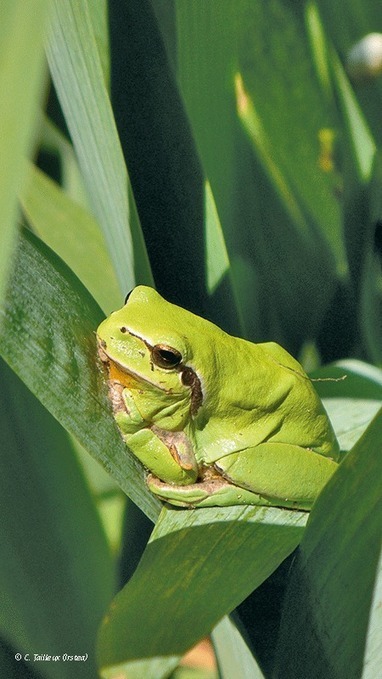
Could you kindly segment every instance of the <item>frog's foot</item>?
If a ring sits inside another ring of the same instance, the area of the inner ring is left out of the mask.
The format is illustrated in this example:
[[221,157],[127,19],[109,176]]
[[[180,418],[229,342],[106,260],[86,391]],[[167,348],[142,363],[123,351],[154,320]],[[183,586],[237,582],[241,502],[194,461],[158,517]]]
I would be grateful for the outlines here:
[[150,473],[147,477],[147,483],[150,490],[160,499],[176,506],[192,508],[199,507],[245,505],[262,505],[269,504],[265,498],[250,491],[236,486],[225,479],[213,467],[203,467],[200,477],[196,483],[180,486],[174,484],[162,482],[159,478]]

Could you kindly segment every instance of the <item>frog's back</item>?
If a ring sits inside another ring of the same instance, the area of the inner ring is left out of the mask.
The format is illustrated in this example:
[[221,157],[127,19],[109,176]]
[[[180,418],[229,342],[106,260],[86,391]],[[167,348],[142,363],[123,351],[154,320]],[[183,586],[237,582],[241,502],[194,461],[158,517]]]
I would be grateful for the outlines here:
[[273,361],[282,367],[289,369],[296,372],[301,375],[306,376],[306,374],[299,362],[295,359],[281,346],[275,342],[266,342],[258,345]]
[[285,426],[281,436],[285,436],[285,428],[293,430],[298,420],[298,429],[311,432],[313,437],[311,447],[318,453],[337,459],[339,452],[338,443],[325,409],[310,379],[298,361],[291,356],[286,350],[275,342],[259,344],[270,360],[286,371],[295,376],[295,380],[299,385],[299,389],[292,389],[287,396],[289,417],[285,418],[284,422]]

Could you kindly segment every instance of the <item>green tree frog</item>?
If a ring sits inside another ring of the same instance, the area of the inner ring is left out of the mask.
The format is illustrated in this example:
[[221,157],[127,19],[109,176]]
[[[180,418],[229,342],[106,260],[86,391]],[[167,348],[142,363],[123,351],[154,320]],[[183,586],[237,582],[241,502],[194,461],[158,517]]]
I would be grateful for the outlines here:
[[229,335],[212,323],[164,300],[153,288],[139,285],[133,290],[124,306],[101,323],[97,331],[100,358],[107,367],[110,393],[115,419],[127,445],[148,470],[147,482],[151,491],[164,501],[186,507],[246,504],[288,507],[309,510],[318,494],[337,468],[339,447],[326,412],[308,377],[298,362],[280,346],[273,342],[257,344]]

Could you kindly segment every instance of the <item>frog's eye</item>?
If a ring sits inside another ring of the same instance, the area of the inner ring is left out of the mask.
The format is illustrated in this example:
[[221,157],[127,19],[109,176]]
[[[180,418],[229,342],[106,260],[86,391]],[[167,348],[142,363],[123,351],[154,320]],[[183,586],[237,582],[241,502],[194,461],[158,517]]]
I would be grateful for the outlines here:
[[158,345],[153,346],[151,353],[151,358],[153,363],[157,366],[166,369],[172,369],[178,366],[182,361],[182,356],[179,351],[171,347],[164,345]]

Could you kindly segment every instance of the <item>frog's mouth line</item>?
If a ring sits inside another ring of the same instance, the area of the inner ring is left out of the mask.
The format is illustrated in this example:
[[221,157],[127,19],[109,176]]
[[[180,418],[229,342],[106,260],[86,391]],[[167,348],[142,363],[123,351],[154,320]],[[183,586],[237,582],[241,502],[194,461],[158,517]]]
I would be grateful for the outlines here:
[[146,376],[128,369],[117,360],[109,356],[106,349],[104,340],[97,337],[99,358],[106,367],[108,371],[110,381],[116,382],[127,388],[138,388],[143,383],[148,384],[154,388],[167,393],[173,393],[172,390],[169,390],[150,380]]

